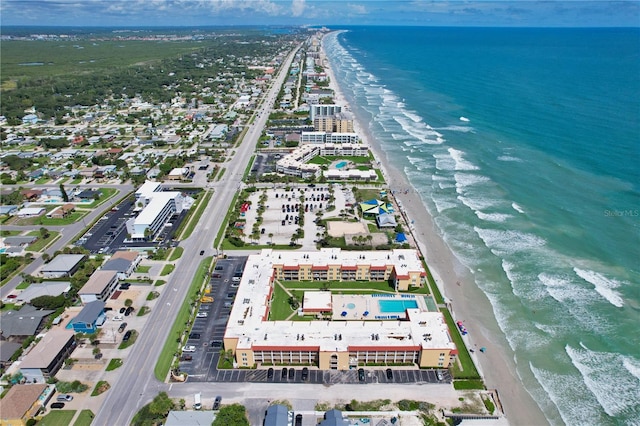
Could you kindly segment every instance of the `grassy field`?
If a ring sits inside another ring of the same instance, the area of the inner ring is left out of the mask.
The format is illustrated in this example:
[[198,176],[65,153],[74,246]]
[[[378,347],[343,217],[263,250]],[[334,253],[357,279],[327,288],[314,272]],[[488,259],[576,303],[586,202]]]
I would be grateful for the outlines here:
[[40,426],[67,426],[71,424],[71,421],[75,414],[77,410],[55,410],[57,411],[52,411],[41,419],[37,424]]
[[47,218],[46,216],[42,216],[36,219],[34,222],[35,225],[50,226],[58,226],[69,225],[78,222],[83,217],[88,214],[88,211],[76,211],[63,218]]
[[203,281],[207,277],[212,261],[212,257],[208,257],[203,259],[195,273],[189,289],[174,323],[169,333],[159,357],[154,370],[155,377],[160,381],[164,381],[169,371],[175,353],[179,347],[179,343],[175,340],[183,335],[185,324],[189,321],[192,301],[196,298]]
[[463,379],[482,380],[469,354],[456,325],[448,309],[441,309],[447,323],[450,333],[459,352],[458,357],[462,368],[456,363],[451,368],[454,379]]
[[[49,231],[49,237],[45,239],[40,238],[32,244],[29,245],[26,250],[32,252],[38,252],[43,250],[59,236],[59,233],[55,231]],[[39,231],[32,231],[27,235],[34,236],[40,236]]]
[[151,266],[138,266],[135,271],[136,273],[140,273],[145,274],[149,273]]
[[92,422],[94,417],[94,413],[90,410],[82,410],[76,419],[74,426],[90,426]]
[[[165,58],[174,57],[179,54],[202,49],[207,42],[185,41],[168,42],[128,41],[102,41],[96,42],[85,40],[79,41],[42,41],[18,41],[2,42],[1,47],[3,52],[0,63],[3,81],[23,77],[40,77],[49,75],[82,74],[125,67],[145,62],[156,62]],[[41,63],[44,65],[20,65]]]

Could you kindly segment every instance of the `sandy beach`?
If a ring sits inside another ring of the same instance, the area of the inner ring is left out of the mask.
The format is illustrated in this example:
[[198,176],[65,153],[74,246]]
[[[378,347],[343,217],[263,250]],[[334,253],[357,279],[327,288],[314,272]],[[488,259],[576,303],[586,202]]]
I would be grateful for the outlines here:
[[[450,309],[454,319],[463,321],[469,333],[466,337],[465,342],[469,348],[487,347],[487,351],[483,353],[476,351],[472,355],[488,389],[497,389],[509,423],[515,425],[539,425],[548,423],[541,410],[518,379],[512,354],[507,342],[496,321],[490,304],[483,292],[477,287],[471,273],[455,257],[440,235],[431,216],[422,202],[419,193],[412,188],[402,170],[395,169],[379,144],[371,135],[365,123],[360,122],[354,113],[354,127],[356,132],[371,149],[379,162],[389,188],[408,189],[407,193],[397,190],[394,195],[398,204],[402,206],[412,228],[411,231],[441,291],[450,305]],[[335,103],[348,109],[348,103],[337,83],[330,63],[327,58],[326,71],[330,79],[330,86],[335,92]]]

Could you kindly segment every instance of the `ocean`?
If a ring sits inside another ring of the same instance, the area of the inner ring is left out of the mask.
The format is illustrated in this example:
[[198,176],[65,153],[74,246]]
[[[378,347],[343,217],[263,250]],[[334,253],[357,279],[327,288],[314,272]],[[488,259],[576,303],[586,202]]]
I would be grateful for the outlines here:
[[328,35],[324,45],[338,83],[353,112],[379,144],[390,161],[406,174],[415,195],[429,209],[446,243],[490,301],[494,315],[510,346],[520,379],[551,424],[608,425],[640,425],[640,29],[559,29],[380,27],[353,27]]

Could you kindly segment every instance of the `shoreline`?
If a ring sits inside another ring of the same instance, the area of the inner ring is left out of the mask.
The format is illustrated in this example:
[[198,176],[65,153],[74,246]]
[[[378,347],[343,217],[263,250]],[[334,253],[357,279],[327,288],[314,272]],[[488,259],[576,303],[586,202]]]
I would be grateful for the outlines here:
[[401,191],[396,191],[391,196],[407,218],[410,232],[426,262],[445,300],[454,319],[463,321],[469,333],[464,339],[467,348],[486,347],[487,351],[483,353],[476,351],[471,356],[488,389],[496,389],[500,397],[508,423],[515,425],[549,424],[541,409],[519,379],[511,350],[493,314],[492,307],[487,297],[477,286],[470,271],[457,259],[440,234],[434,221],[420,197],[401,170],[394,167],[379,143],[362,124],[342,93],[326,53],[323,36],[321,47],[326,65],[325,69],[330,81],[329,86],[334,92],[334,102],[347,108],[354,115],[354,130],[371,150],[375,158],[388,186],[396,188],[401,187],[411,189],[406,194]]

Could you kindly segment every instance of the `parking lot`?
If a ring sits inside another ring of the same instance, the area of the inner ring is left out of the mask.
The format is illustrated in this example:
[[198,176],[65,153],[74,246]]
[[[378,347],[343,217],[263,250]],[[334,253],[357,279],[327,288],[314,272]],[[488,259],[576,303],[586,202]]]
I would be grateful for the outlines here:
[[[207,315],[195,318],[190,337],[185,346],[195,346],[194,352],[183,353],[183,359],[180,363],[181,371],[188,373],[188,381],[205,382],[253,382],[339,384],[360,383],[357,370],[319,370],[313,367],[309,367],[307,381],[302,379],[302,367],[274,367],[272,377],[269,377],[269,366],[251,370],[229,369],[218,370],[217,367],[227,322],[236,291],[234,277],[241,275],[247,257],[230,257],[218,261],[210,279],[211,289],[209,296],[213,297],[213,302],[201,304],[199,312]],[[392,369],[392,377],[388,380],[384,366],[377,369],[365,369],[365,379],[363,383],[447,383],[452,380],[447,370],[439,370],[443,380],[438,379],[437,370],[403,369]],[[283,378],[282,368],[286,368],[286,374]],[[292,378],[290,370],[294,371]]]

